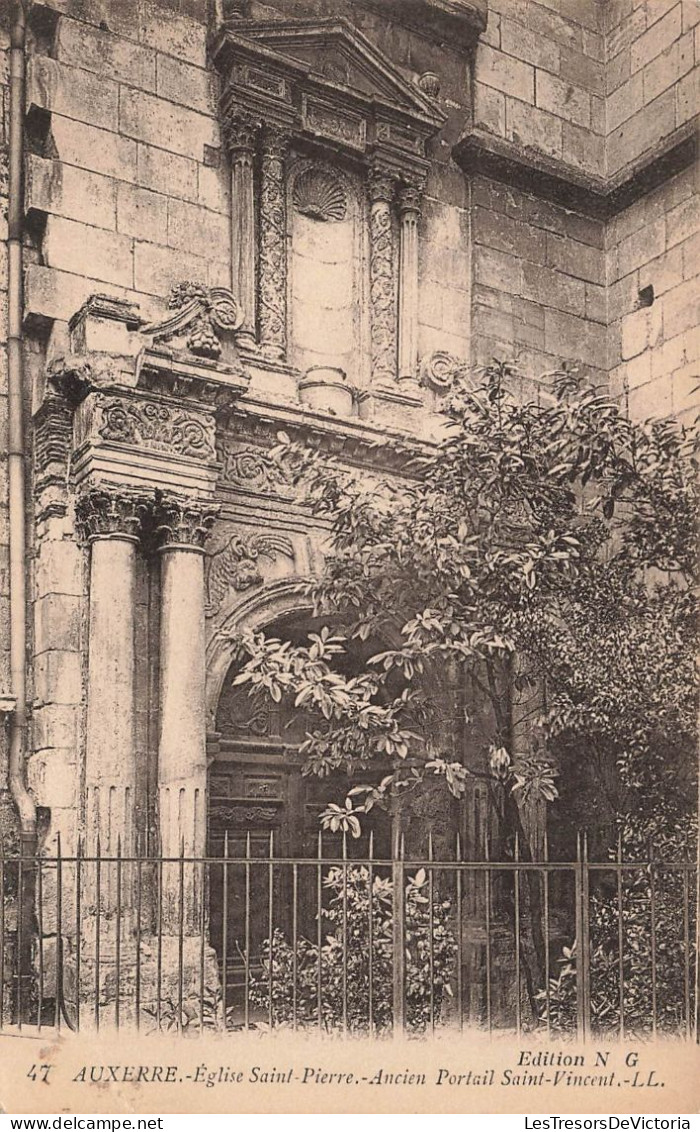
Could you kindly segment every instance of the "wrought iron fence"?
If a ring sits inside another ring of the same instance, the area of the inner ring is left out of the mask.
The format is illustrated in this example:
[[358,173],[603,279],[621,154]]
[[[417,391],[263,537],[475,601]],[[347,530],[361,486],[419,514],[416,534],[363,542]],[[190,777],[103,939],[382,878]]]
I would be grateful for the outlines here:
[[585,837],[579,837],[574,859],[558,861],[529,859],[516,844],[511,859],[463,859],[458,837],[450,852],[435,853],[430,839],[424,858],[408,859],[401,842],[392,858],[375,857],[371,837],[361,856],[345,836],[329,851],[320,838],[315,856],[283,856],[273,838],[246,837],[206,857],[165,857],[125,852],[85,854],[79,842],[75,853],[33,857],[0,856],[0,1027],[136,1027],[143,1030],[274,1029],[280,1026],[369,1034],[430,1033],[442,1027],[545,1031],[550,1035],[639,1037],[663,1032],[697,1040],[696,866],[689,860],[624,860],[620,848],[603,860],[589,861]]

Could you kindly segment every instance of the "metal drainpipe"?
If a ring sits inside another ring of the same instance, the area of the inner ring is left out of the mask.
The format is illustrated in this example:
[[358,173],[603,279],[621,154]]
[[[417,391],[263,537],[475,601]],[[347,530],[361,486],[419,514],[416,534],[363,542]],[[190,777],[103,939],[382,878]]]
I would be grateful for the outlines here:
[[8,252],[9,264],[8,287],[9,322],[8,345],[8,405],[9,427],[8,462],[9,501],[10,581],[10,654],[11,688],[15,703],[9,718],[10,741],[9,756],[9,786],[19,816],[21,855],[33,859],[36,847],[36,805],[25,783],[25,762],[27,723],[26,669],[27,660],[26,567],[25,443],[24,438],[22,310],[23,304],[22,251],[23,207],[23,138],[24,124],[26,9],[23,0],[15,0],[12,12],[10,58],[9,204],[8,209]]

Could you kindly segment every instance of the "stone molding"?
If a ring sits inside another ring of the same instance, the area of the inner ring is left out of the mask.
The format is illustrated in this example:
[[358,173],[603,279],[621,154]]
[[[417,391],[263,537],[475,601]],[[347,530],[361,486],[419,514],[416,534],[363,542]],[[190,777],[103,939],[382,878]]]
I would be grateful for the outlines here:
[[622,170],[612,178],[599,177],[588,174],[563,162],[530,149],[524,157],[520,146],[477,129],[470,131],[453,147],[452,154],[456,163],[470,176],[477,174],[515,187],[530,194],[597,219],[609,220],[649,192],[695,162],[697,157],[697,134],[692,123],[682,127],[629,168]]
[[384,168],[372,168],[368,178],[368,194],[370,202],[370,311],[372,370],[373,382],[392,381],[397,377],[397,259],[392,212],[392,204],[396,189],[396,179]]
[[220,443],[217,455],[222,466],[220,482],[255,492],[262,491],[278,495],[290,495],[293,490],[293,477],[290,470],[274,458],[263,448],[251,445],[239,446],[232,443],[227,437]]

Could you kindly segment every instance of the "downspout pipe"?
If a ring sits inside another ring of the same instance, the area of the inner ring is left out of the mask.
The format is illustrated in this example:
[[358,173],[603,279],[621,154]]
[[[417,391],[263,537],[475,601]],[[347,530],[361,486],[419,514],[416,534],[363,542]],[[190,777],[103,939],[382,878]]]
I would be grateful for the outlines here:
[[26,785],[25,766],[27,739],[27,707],[26,508],[25,495],[26,463],[23,392],[24,387],[22,326],[23,286],[22,238],[23,226],[23,192],[26,17],[27,13],[23,0],[14,0],[11,21],[10,58],[8,253],[8,433],[9,529],[10,555],[9,583],[10,589],[10,661],[11,693],[15,703],[9,717],[9,787],[19,817],[21,856],[33,859],[36,849],[36,804]]

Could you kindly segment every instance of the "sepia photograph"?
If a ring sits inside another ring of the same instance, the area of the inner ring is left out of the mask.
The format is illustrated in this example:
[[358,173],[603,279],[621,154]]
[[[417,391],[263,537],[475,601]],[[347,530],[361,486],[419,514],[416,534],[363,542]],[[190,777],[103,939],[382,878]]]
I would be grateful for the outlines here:
[[0,1111],[7,1113],[698,1113],[698,454],[700,265],[697,143],[700,1],[681,0],[0,0]]

